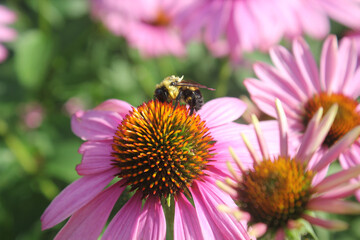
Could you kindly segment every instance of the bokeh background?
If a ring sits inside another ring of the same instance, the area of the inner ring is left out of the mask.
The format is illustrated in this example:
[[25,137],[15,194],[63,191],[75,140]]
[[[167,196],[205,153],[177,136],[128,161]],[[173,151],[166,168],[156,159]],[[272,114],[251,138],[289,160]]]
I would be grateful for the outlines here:
[[[243,59],[233,63],[227,57],[215,58],[200,42],[192,42],[187,45],[187,55],[183,57],[166,56],[153,58],[143,57],[136,49],[129,47],[125,39],[112,34],[97,20],[91,16],[89,2],[85,0],[9,0],[0,2],[15,12],[18,20],[10,26],[18,32],[16,40],[5,44],[9,52],[8,58],[0,64],[0,239],[17,239],[21,240],[40,239],[52,239],[64,223],[43,232],[41,230],[40,216],[53,198],[68,184],[78,178],[75,168],[82,158],[77,152],[82,141],[71,132],[70,117],[76,110],[92,108],[106,99],[113,98],[122,99],[136,106],[152,98],[155,85],[165,77],[171,75],[184,75],[186,79],[191,79],[217,90],[213,92],[204,90],[203,94],[206,101],[216,97],[227,96],[239,97],[247,94],[242,82],[245,78],[253,75],[251,66],[254,61],[269,61],[269,57],[264,53],[257,52],[245,53]],[[351,228],[342,232],[331,232],[315,229],[319,235],[319,239],[360,239],[360,216],[339,217],[349,222]],[[319,59],[321,41],[307,38],[315,56]],[[331,32],[341,37],[348,29],[332,21]],[[289,42],[283,40],[282,45],[290,46]],[[118,209],[123,204],[119,200]]]

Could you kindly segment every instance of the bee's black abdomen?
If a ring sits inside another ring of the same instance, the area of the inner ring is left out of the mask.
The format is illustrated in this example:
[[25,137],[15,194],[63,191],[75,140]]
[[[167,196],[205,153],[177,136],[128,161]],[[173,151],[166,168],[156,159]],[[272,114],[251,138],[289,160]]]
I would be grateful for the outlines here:
[[204,104],[203,98],[201,94],[200,90],[196,89],[196,90],[185,89],[183,92],[183,98],[187,105],[188,104],[190,108],[190,114],[192,114],[194,110],[198,111]]
[[160,101],[160,102],[164,102],[168,100],[168,90],[164,86],[160,88],[157,88],[154,93],[154,98]]
[[202,95],[200,91],[201,90],[195,90],[193,94],[194,95],[196,104],[195,104],[194,108],[196,111],[200,110],[200,109],[204,104],[204,100]]

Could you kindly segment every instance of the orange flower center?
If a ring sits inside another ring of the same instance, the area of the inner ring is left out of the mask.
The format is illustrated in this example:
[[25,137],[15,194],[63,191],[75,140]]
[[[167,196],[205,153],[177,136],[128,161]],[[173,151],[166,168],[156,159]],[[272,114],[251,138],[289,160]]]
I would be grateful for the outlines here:
[[338,104],[338,112],[333,123],[329,132],[325,139],[323,145],[330,147],[338,140],[355,127],[360,124],[360,116],[356,109],[358,102],[348,97],[341,94],[334,94],[320,93],[307,101],[304,107],[303,125],[306,127],[310,120],[319,108],[323,107],[325,114],[331,106],[336,103]]
[[294,159],[280,157],[272,161],[267,159],[254,166],[254,169],[246,172],[243,176],[243,181],[238,184],[238,189],[239,199],[236,201],[241,210],[248,212],[251,216],[250,224],[259,223],[265,223],[269,229],[275,230],[282,227],[286,226],[288,220],[294,220],[299,218],[304,211],[311,195],[311,183],[313,176],[313,172],[305,170],[305,166],[299,163]]
[[153,195],[166,198],[169,194],[173,195],[182,192],[190,196],[188,189],[196,179],[200,179],[208,165],[207,165],[212,157],[211,149],[215,143],[203,121],[201,120],[199,115],[195,114],[189,115],[189,110],[184,106],[177,106],[176,110],[171,103],[162,103],[156,100],[152,100],[134,109],[127,115],[119,126],[114,138],[113,151],[114,161],[114,165],[120,169],[118,176],[127,180],[126,184],[131,186],[131,190],[137,190],[143,192],[143,198]]
[[166,12],[161,9],[159,9],[157,13],[155,18],[149,21],[145,21],[149,24],[155,26],[168,26],[170,24],[171,20],[170,16],[166,14]]

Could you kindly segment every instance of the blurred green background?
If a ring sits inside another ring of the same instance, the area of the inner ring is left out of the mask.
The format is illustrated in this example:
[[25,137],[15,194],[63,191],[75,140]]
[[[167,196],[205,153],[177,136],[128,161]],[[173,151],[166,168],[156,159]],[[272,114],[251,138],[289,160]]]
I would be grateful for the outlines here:
[[[13,26],[18,32],[17,41],[5,44],[11,53],[6,61],[0,64],[0,239],[52,239],[64,223],[42,233],[41,229],[40,216],[53,198],[66,186],[78,177],[75,170],[76,164],[80,163],[81,157],[77,152],[82,141],[71,132],[70,123],[70,114],[77,109],[90,109],[110,97],[124,100],[137,107],[144,101],[152,98],[155,85],[168,75],[184,75],[186,79],[192,79],[209,87],[216,88],[215,92],[203,91],[205,100],[223,96],[237,96],[247,94],[242,82],[245,77],[252,75],[251,65],[254,60],[268,61],[268,55],[260,53],[246,54],[241,65],[234,67],[226,58],[218,59],[212,57],[202,45],[193,43],[188,46],[188,56],[180,59],[171,56],[151,59],[143,59],[136,50],[128,48],[125,40],[112,35],[98,22],[92,19],[89,13],[89,2],[85,0],[10,0],[0,2],[17,13],[18,19]],[[348,231],[339,233],[319,232],[322,239],[360,239],[360,216],[342,217],[352,225]],[[309,40],[316,55],[319,56],[321,43]],[[333,24],[333,31],[339,34],[344,28]]]

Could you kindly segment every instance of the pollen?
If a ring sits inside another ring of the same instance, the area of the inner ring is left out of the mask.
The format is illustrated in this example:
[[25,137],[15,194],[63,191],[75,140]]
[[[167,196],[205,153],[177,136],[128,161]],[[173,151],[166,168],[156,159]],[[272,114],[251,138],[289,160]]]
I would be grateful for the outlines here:
[[178,106],[175,110],[172,103],[163,103],[156,100],[152,100],[143,104],[137,108],[135,108],[126,116],[118,127],[113,140],[113,149],[114,165],[119,168],[118,177],[126,179],[125,185],[129,185],[132,191],[141,191],[144,199],[151,195],[165,198],[170,195],[175,195],[182,192],[189,196],[189,188],[194,180],[201,179],[213,155],[212,148],[215,143],[205,123],[197,114],[189,115],[189,110],[185,106]]
[[342,94],[332,94],[322,93],[315,95],[310,99],[307,102],[304,107],[303,123],[305,128],[310,120],[319,108],[323,107],[325,113],[334,103],[338,104],[338,112],[328,134],[325,139],[323,145],[329,147],[330,147],[338,140],[355,127],[360,124],[360,115],[356,108],[358,106],[358,102]]
[[238,185],[237,190],[239,198],[236,201],[240,209],[251,214],[251,219],[250,224],[263,223],[267,225],[269,229],[276,230],[285,226],[289,220],[295,220],[299,218],[304,211],[311,195],[311,183],[313,176],[313,172],[305,170],[305,166],[299,163],[295,159],[280,157],[273,161],[269,160],[265,160],[255,165],[253,169],[244,173],[243,180]]

